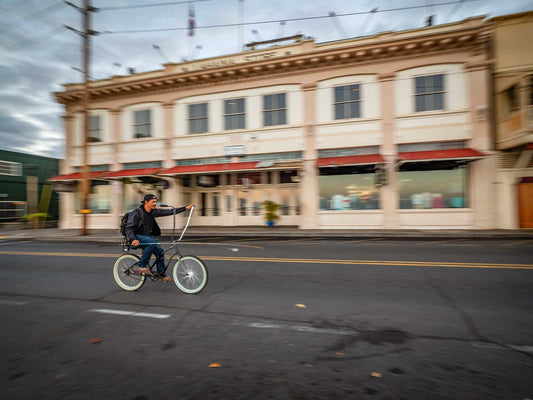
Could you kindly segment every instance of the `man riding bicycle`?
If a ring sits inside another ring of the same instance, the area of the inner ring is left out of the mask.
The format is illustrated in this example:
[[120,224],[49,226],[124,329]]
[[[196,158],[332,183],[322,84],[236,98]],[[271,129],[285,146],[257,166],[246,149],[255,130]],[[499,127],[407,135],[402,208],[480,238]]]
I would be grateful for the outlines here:
[[[139,208],[129,214],[125,231],[128,239],[134,247],[141,247],[143,250],[142,257],[138,263],[139,271],[150,276],[151,272],[148,267],[148,263],[152,254],[158,257],[163,255],[164,251],[153,236],[161,236],[161,231],[155,219],[156,217],[173,215],[181,213],[192,208],[195,205],[189,205],[175,209],[165,210],[156,208],[157,198],[154,194],[146,194]],[[161,281],[168,282],[172,281],[171,277],[163,276],[164,270],[164,257],[160,257],[157,263],[157,273],[159,274]]]

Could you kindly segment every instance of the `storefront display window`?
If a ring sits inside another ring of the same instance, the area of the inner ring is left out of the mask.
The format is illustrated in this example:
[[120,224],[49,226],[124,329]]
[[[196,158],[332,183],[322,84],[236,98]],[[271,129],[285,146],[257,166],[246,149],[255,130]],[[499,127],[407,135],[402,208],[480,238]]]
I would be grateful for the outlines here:
[[[462,167],[458,167],[451,169],[429,169],[423,170],[421,168],[411,168],[419,170],[401,170],[398,174],[398,181],[400,201],[400,209],[425,209],[448,208],[463,208],[468,207],[467,190],[467,168]],[[435,167],[439,167],[438,163]]]
[[375,186],[376,174],[372,169],[367,168],[345,167],[343,168],[325,168],[320,170],[319,183],[319,189],[320,193],[319,202],[319,210],[371,210],[380,208],[380,196],[379,189]]
[[[88,206],[93,214],[103,214],[110,213],[111,211],[112,187],[110,183],[106,181],[102,181],[92,180],[90,186],[88,197]],[[77,210],[83,209],[83,205],[82,198],[83,196],[81,184],[80,183],[76,199],[76,206]]]

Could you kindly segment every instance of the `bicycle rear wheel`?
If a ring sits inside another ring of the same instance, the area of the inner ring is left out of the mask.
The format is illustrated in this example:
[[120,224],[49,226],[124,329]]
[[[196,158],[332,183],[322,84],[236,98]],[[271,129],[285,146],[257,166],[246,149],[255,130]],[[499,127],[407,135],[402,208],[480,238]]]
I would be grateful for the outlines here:
[[138,256],[130,254],[126,254],[119,257],[115,262],[113,269],[113,274],[115,281],[120,288],[127,291],[133,291],[137,290],[145,283],[146,277],[144,274],[138,272],[135,267],[140,259]]
[[185,293],[190,294],[195,294],[203,290],[207,283],[208,277],[207,269],[203,262],[198,257],[192,256],[184,256],[177,260],[173,268],[173,279],[178,288]]

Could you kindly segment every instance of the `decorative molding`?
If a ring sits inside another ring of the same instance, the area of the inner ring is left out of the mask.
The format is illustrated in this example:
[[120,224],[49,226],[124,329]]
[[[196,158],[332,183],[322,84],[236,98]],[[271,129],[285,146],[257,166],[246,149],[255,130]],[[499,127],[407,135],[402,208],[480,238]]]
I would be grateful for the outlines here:
[[378,80],[381,81],[390,81],[395,79],[396,73],[394,72],[386,72],[388,73],[383,73],[378,75]]
[[[457,29],[444,31],[439,26],[420,31],[418,35],[402,33],[378,36],[372,42],[364,38],[339,42],[338,46],[315,45],[309,47],[310,43],[301,43],[302,51],[277,58],[265,59],[250,58],[248,62],[236,64],[222,62],[211,69],[181,72],[169,68],[167,74],[140,74],[137,80],[131,76],[90,83],[91,99],[97,102],[105,99],[151,93],[157,93],[195,87],[203,87],[275,76],[296,74],[312,69],[320,70],[339,66],[369,64],[378,62],[382,63],[404,57],[426,56],[466,50],[482,54],[488,50],[486,45],[493,34],[492,25],[486,22],[473,26],[466,23],[457,25]],[[71,106],[75,105],[81,101],[83,96],[83,88],[79,85],[66,85],[67,91],[55,93],[56,100],[60,103]],[[487,69],[491,62],[484,61],[468,65],[467,70]],[[379,79],[384,80],[391,79],[387,74],[383,74]]]

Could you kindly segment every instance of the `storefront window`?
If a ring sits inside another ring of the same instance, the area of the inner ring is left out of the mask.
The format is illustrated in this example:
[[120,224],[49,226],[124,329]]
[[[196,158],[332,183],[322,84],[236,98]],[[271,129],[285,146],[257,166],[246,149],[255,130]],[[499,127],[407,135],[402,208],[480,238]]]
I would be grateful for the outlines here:
[[466,184],[467,168],[455,168],[453,169],[431,170],[422,170],[400,171],[398,174],[398,181],[401,209],[424,209],[447,208],[464,208],[468,206],[467,201],[467,193]]
[[[92,180],[90,186],[88,197],[88,206],[93,214],[101,214],[110,213],[111,211],[112,187],[110,183],[106,181],[100,181]],[[83,195],[81,185],[80,183],[77,199],[76,197],[76,206],[77,210],[83,209],[83,203],[82,199]]]
[[366,171],[363,169],[345,167],[343,168],[329,169],[325,168],[320,170],[319,183],[319,189],[320,193],[319,202],[319,206],[320,210],[371,210],[380,208],[380,196],[378,188],[375,187],[376,174],[372,171]]

